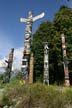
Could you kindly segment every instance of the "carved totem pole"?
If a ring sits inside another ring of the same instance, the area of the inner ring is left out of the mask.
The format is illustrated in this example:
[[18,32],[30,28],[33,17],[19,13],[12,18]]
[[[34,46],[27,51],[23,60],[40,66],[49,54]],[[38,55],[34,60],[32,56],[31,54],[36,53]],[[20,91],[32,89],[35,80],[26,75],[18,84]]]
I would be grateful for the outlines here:
[[44,15],[44,13],[41,14],[37,16],[33,17],[32,13],[33,12],[29,11],[28,16],[28,18],[20,18],[20,22],[26,22],[27,23],[26,28],[25,34],[24,47],[23,55],[22,62],[21,70],[22,72],[22,79],[26,81],[29,79],[29,61],[31,48],[32,40],[32,28],[33,22],[43,17]]
[[29,75],[29,82],[30,84],[33,83],[33,75],[34,63],[34,57],[32,52],[30,58],[30,62]]
[[61,34],[62,47],[63,57],[64,64],[64,68],[65,80],[65,85],[66,87],[70,86],[69,78],[69,74],[67,61],[66,51],[65,38],[64,34]]
[[3,81],[4,82],[9,82],[11,77],[12,68],[13,58],[14,52],[14,48],[12,48],[10,54],[9,55],[9,59],[4,61],[7,63],[7,66],[5,74]]
[[43,82],[48,85],[49,85],[49,51],[48,42],[44,42],[44,81]]

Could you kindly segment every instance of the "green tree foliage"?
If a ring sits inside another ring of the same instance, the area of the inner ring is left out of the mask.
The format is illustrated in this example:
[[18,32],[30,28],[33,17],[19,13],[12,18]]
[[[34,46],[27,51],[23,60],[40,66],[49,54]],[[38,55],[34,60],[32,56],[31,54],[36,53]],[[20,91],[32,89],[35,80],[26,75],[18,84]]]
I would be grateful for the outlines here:
[[[66,44],[67,56],[69,69],[70,75],[71,76],[71,72],[70,72],[72,69],[72,9],[70,8],[68,8],[64,6],[62,6],[59,11],[55,16],[54,21],[54,25],[55,29],[59,34],[64,33],[65,35],[66,40]],[[71,77],[69,78],[71,79]]]
[[72,42],[72,9],[68,8],[64,6],[62,6],[58,12],[56,14],[54,18],[53,22],[49,22],[49,21],[44,22],[41,24],[40,25],[38,29],[34,35],[33,38],[34,38],[33,40],[33,44],[32,49],[34,53],[34,60],[35,58],[34,67],[34,77],[35,75],[34,80],[37,81],[43,81],[43,75],[44,67],[43,69],[44,62],[43,64],[44,58],[44,47],[43,42],[46,42],[47,40],[50,49],[49,50],[49,69],[50,83],[52,83],[57,82],[58,84],[62,82],[64,79],[63,64],[63,60],[61,46],[61,36],[60,38],[61,33],[64,33],[65,35],[66,41],[67,51],[67,55],[69,63],[69,69],[72,70],[72,46],[71,48]]

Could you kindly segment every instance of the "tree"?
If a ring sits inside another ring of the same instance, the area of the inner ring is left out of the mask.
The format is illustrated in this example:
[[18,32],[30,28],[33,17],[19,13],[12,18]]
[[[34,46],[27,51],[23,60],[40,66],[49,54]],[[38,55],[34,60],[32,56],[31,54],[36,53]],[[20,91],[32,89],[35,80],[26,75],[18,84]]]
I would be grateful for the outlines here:
[[57,32],[61,34],[62,33],[64,33],[65,34],[66,42],[67,58],[68,59],[69,73],[71,69],[72,71],[72,9],[70,8],[68,8],[64,6],[62,6],[59,11],[55,16],[54,21],[54,26]]
[[[70,59],[71,60],[72,56],[72,50],[71,46],[72,40],[71,34],[72,36],[72,11],[71,9],[64,6],[62,6],[58,12],[56,14],[54,18],[53,22],[49,22],[49,21],[44,22],[41,24],[40,25],[38,29],[34,35],[33,36],[34,40],[33,38],[33,44],[32,49],[34,53],[34,57],[35,61],[34,66],[34,76],[35,74],[34,80],[36,81],[38,80],[43,81],[43,73],[44,69],[43,67],[44,63],[43,65],[44,53],[44,49],[43,42],[48,41],[49,47],[50,48],[49,51],[49,69],[50,83],[52,83],[57,82],[58,84],[62,82],[64,79],[63,64],[63,60],[61,46],[61,39],[60,37],[61,33],[64,33],[66,37],[67,53],[68,59]],[[72,65],[72,63],[70,62],[69,68],[71,69]]]

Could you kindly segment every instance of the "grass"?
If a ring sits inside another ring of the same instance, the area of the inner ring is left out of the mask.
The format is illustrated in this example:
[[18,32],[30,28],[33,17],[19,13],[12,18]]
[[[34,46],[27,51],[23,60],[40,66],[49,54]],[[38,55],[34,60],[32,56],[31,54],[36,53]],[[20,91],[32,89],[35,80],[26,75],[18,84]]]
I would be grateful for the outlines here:
[[5,86],[6,91],[5,92],[2,98],[2,104],[5,105],[9,105],[7,106],[13,105],[17,108],[68,108],[69,105],[72,108],[72,87],[68,88],[60,87],[56,86],[52,86],[50,85],[49,87],[46,85],[40,83],[30,84],[32,85],[27,84],[21,85],[19,82],[19,80],[12,80],[10,83]]

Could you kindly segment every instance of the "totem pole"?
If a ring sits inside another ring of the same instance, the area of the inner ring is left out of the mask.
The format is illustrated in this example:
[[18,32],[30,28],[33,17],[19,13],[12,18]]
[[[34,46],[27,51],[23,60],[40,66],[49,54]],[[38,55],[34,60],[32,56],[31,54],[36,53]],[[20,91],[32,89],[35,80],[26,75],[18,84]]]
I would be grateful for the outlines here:
[[43,82],[48,85],[49,85],[49,51],[48,42],[44,42],[44,81]]
[[23,55],[22,62],[21,70],[22,72],[22,79],[26,81],[28,81],[29,75],[28,77],[29,71],[29,61],[31,48],[32,40],[32,26],[33,22],[43,17],[44,15],[44,13],[41,14],[37,16],[33,17],[32,13],[33,12],[29,11],[28,16],[28,18],[20,18],[20,22],[26,22],[27,23],[26,28],[25,34],[24,47]]
[[69,74],[67,61],[66,51],[65,38],[64,34],[61,34],[62,47],[63,57],[64,64],[64,68],[65,80],[65,86],[68,87],[70,86],[69,78]]
[[4,83],[5,81],[5,83],[10,81],[12,69],[13,58],[14,52],[14,48],[12,48],[10,54],[9,55],[9,59],[4,61],[7,63],[7,66],[5,74],[3,81]]
[[33,83],[33,74],[34,62],[34,57],[32,52],[30,58],[30,62],[29,75],[29,82],[30,84]]

